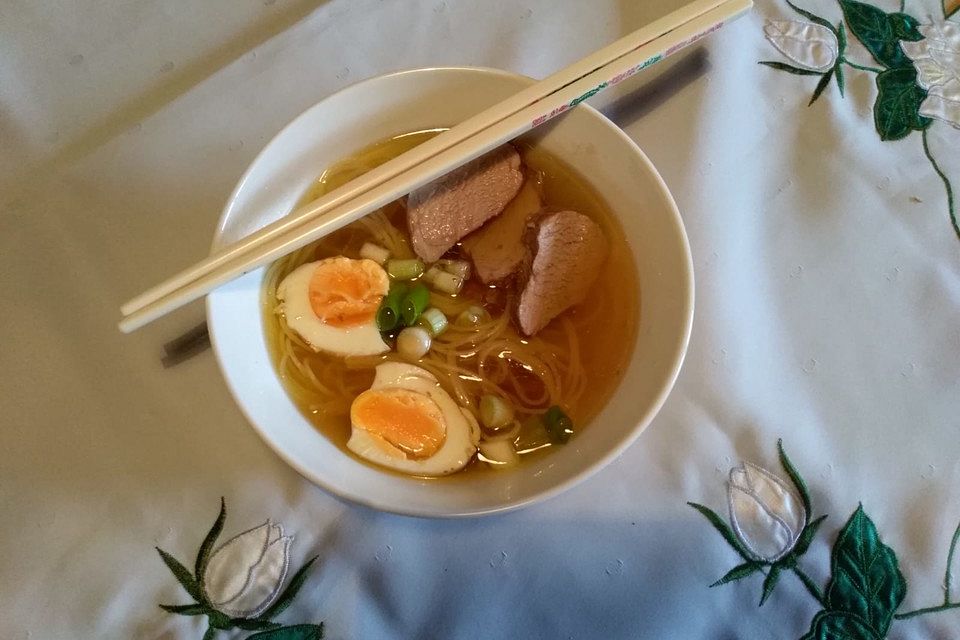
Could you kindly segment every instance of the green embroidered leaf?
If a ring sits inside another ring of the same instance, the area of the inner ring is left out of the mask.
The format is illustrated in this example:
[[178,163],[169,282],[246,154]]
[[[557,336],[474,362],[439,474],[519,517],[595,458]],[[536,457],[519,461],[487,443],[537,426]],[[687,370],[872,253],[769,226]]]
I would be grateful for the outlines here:
[[888,14],[874,6],[852,0],[839,0],[847,25],[851,31],[869,51],[876,61],[890,68],[909,66],[911,63],[900,47],[899,40],[903,39],[912,40],[916,31],[916,20],[906,14],[900,13]]
[[800,495],[808,521],[811,516],[812,512],[811,500],[808,489],[804,481],[794,465],[785,452],[783,446],[782,437],[777,441],[778,454],[781,465],[787,473]]
[[845,94],[845,84],[843,68],[839,62],[835,65],[834,70],[838,87],[842,98]]
[[775,61],[760,61],[758,64],[797,75],[814,76],[818,76],[823,75],[819,72],[810,70]]
[[155,547],[164,562],[189,595],[199,602],[202,600],[198,583],[186,568],[177,560],[172,556],[158,547]]
[[922,40],[923,36],[918,29],[920,22],[909,15],[902,13],[889,14],[889,19],[894,35],[898,40],[917,41]]
[[207,606],[199,604],[175,605],[170,605],[160,604],[159,607],[170,613],[188,616],[207,614],[210,610]]
[[291,579],[288,585],[284,591],[270,607],[261,614],[260,618],[267,619],[272,618],[280,614],[290,605],[305,581],[309,570],[311,566],[319,557],[315,556],[303,565]]
[[281,624],[262,619],[238,618],[232,618],[230,622],[231,626],[245,630],[260,630],[275,629],[281,627]]
[[321,640],[324,634],[323,627],[323,622],[318,625],[310,624],[302,624],[279,628],[274,630],[261,632],[248,636],[247,640]]
[[811,105],[817,100],[828,85],[834,73],[835,68],[825,73],[816,87],[814,92],[807,106]]
[[203,585],[204,574],[213,546],[222,531],[226,517],[225,500],[221,496],[221,505],[219,515],[204,539],[199,549],[195,564],[195,574],[199,584]]
[[739,580],[761,570],[764,564],[756,561],[748,561],[735,567],[722,577],[710,585],[711,588]]
[[807,551],[815,536],[817,531],[822,523],[828,516],[824,515],[807,524],[801,533],[795,546],[791,554],[795,557],[800,557]]
[[837,35],[837,31],[830,22],[814,14],[799,7],[788,0],[786,0],[787,4],[797,13],[811,21],[819,25],[826,27],[836,35]]
[[738,540],[728,525],[714,512],[710,509],[697,503],[689,502],[687,504],[703,514],[713,526],[721,535],[738,553],[745,560],[752,560],[747,551]]
[[839,535],[833,547],[831,562],[832,577],[825,596],[831,611],[853,613],[871,626],[881,638],[886,636],[893,614],[902,602],[906,593],[906,583],[900,571],[895,552],[880,541],[875,525],[860,505]]
[[882,640],[863,620],[852,614],[840,612],[821,611],[815,617],[812,623],[810,632],[802,637],[801,640]]
[[213,626],[208,626],[208,627],[203,636],[203,640],[213,640],[216,636],[217,631]]
[[777,581],[781,575],[782,569],[782,565],[778,564],[771,565],[763,584],[762,595],[759,605],[761,608],[768,598],[772,593]]
[[876,81],[878,89],[878,95],[874,107],[875,126],[882,140],[886,141],[902,139],[915,130],[920,131],[930,126],[932,120],[919,114],[920,105],[927,96],[927,92],[916,84],[917,71],[912,67],[904,67],[885,71],[877,75]]

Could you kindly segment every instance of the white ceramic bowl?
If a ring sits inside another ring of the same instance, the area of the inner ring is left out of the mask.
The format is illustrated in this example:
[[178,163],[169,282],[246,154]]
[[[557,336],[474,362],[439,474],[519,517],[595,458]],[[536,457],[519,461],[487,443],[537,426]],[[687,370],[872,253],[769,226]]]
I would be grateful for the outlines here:
[[[542,458],[496,474],[473,475],[450,481],[425,481],[381,472],[346,455],[309,424],[285,393],[275,373],[264,339],[260,303],[263,268],[252,272],[208,295],[208,322],[219,364],[238,405],[269,446],[305,477],[338,496],[377,509],[410,515],[440,517],[486,514],[513,509],[550,497],[586,478],[622,452],[655,417],[677,377],[688,342],[693,312],[693,275],[688,243],[677,208],[661,177],[643,152],[618,128],[595,110],[582,106],[527,136],[576,169],[606,200],[626,230],[639,274],[642,307],[637,342],[621,386],[600,415],[567,445]],[[533,82],[528,78],[497,70],[471,68],[432,68],[396,73],[360,82],[318,103],[287,126],[265,147],[241,179],[222,213],[214,245],[231,242],[288,212],[325,167],[369,145],[399,133],[455,124]]]

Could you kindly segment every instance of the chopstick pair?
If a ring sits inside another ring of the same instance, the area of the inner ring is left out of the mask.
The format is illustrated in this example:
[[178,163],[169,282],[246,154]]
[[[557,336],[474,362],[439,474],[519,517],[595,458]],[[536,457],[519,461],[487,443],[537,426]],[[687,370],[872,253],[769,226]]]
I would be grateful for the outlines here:
[[126,334],[204,295],[223,284],[258,267],[263,266],[350,223],[561,114],[592,95],[627,78],[720,28],[724,24],[749,10],[753,0],[697,0],[557,72],[318,199],[304,205],[288,215],[226,247],[122,305],[119,329]]

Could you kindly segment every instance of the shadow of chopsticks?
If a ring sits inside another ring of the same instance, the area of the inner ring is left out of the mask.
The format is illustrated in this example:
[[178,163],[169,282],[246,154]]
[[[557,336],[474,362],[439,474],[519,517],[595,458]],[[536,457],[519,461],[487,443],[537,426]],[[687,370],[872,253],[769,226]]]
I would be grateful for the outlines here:
[[685,55],[679,56],[676,61],[664,61],[658,75],[647,81],[627,94],[599,108],[605,115],[621,127],[628,125],[646,115],[663,104],[685,87],[708,72],[710,68],[709,57],[705,48],[699,48]]
[[182,335],[166,343],[163,347],[165,354],[161,361],[165,368],[170,368],[210,348],[211,344],[207,324],[204,322],[191,329]]

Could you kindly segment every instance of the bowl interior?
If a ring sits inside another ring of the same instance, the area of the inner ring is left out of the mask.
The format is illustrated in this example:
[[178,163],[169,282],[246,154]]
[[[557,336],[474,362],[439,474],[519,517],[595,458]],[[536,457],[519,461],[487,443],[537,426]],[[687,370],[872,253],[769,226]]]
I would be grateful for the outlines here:
[[[271,363],[262,326],[260,299],[264,269],[257,269],[208,296],[208,321],[218,359],[231,392],[253,426],[276,452],[308,479],[344,498],[382,510],[421,516],[475,515],[519,507],[554,494],[600,468],[630,444],[659,410],[677,375],[689,337],[693,306],[693,282],[688,243],[673,199],[650,161],[618,128],[593,109],[582,107],[526,135],[528,139],[566,162],[602,194],[625,229],[639,275],[642,308],[636,345],[619,390],[596,419],[568,444],[551,454],[503,472],[435,481],[406,478],[376,470],[343,453],[310,425],[285,393]],[[403,132],[452,125],[501,100],[532,82],[528,78],[489,69],[449,68],[402,72],[358,83],[317,104],[292,122],[263,150],[240,181],[223,212],[214,246],[234,241],[288,212],[323,168],[378,141]]]

